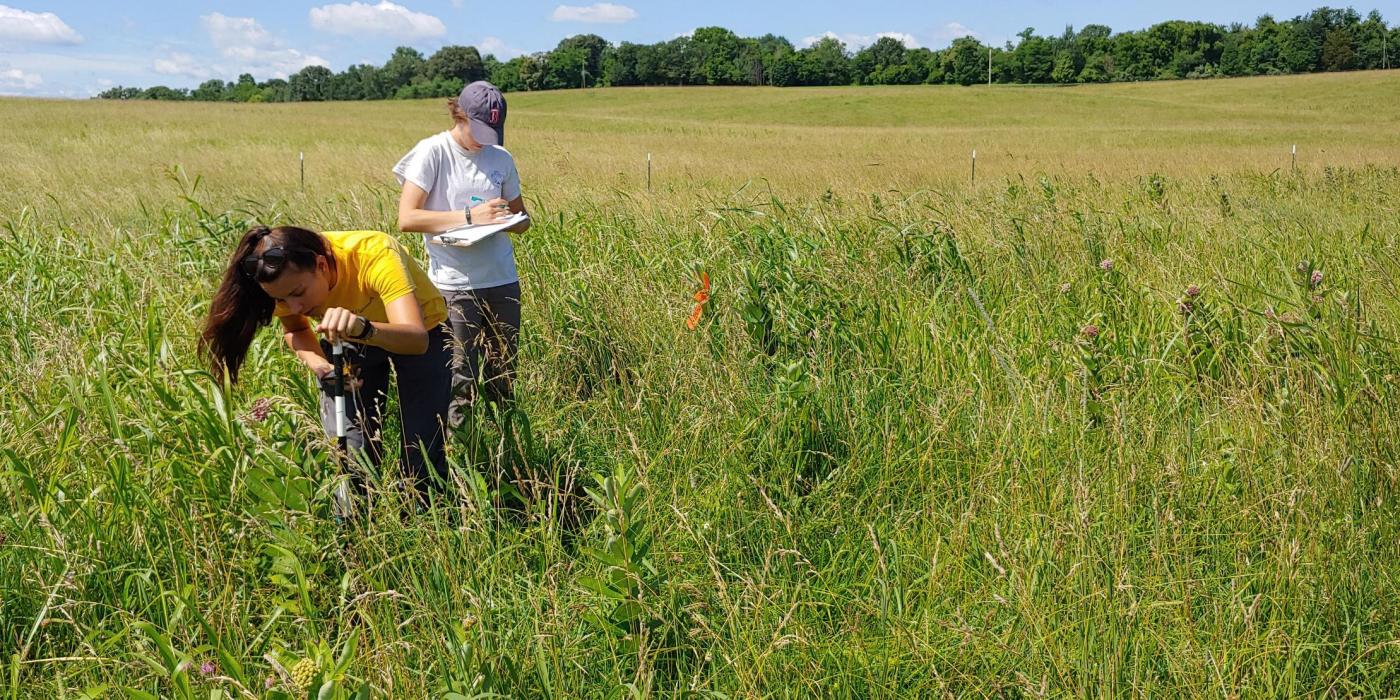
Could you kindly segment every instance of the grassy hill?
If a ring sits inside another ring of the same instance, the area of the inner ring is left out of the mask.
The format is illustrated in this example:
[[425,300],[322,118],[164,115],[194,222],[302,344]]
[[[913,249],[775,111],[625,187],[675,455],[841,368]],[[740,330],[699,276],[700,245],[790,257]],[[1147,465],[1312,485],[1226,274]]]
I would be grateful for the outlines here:
[[[1269,78],[1059,87],[649,88],[512,94],[508,140],[533,191],[554,200],[611,188],[633,191],[645,185],[645,154],[653,154],[654,184],[692,190],[698,183],[730,188],[757,178],[788,191],[911,189],[969,178],[971,150],[978,149],[981,178],[1035,175],[1120,177],[1154,172],[1189,177],[1223,172],[1287,170],[1295,143],[1303,168],[1400,164],[1400,71]],[[308,185],[319,196],[331,196],[353,184],[393,185],[387,168],[418,139],[448,126],[442,101],[247,105],[2,100],[0,108],[19,137],[0,144],[0,156],[10,165],[0,176],[6,202],[16,206],[39,192],[60,193],[77,188],[134,199],[172,163],[202,176],[208,188],[285,197],[299,188],[298,153],[306,152]]]

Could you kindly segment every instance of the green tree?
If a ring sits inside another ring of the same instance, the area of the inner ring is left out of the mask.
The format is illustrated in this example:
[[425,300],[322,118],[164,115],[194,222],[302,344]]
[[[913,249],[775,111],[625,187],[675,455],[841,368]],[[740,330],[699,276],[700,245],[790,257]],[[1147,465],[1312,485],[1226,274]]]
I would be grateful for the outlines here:
[[1043,38],[1035,36],[1033,28],[1028,28],[1019,34],[1021,38],[1014,51],[1015,63],[1019,71],[1017,78],[1020,82],[1033,83],[1047,83],[1053,80],[1056,59],[1051,44]]
[[1067,84],[1075,82],[1078,77],[1078,72],[1075,67],[1073,58],[1071,52],[1067,50],[1063,50],[1056,53],[1054,62],[1051,73],[1051,82],[1059,84]]
[[1112,55],[1120,79],[1131,80],[1147,80],[1156,77],[1160,66],[1157,49],[1149,37],[1144,32],[1125,32],[1116,36],[1113,43]]
[[545,71],[539,89],[581,88],[586,85],[587,54],[584,48],[577,46],[559,47],[544,56]]
[[855,54],[851,61],[856,78],[861,82],[867,84],[895,84],[906,81],[907,77],[901,69],[905,66],[907,50],[902,42],[892,37],[881,37],[875,42]]
[[1356,56],[1355,67],[1363,69],[1378,69],[1383,67],[1385,58],[1383,54],[1389,48],[1385,40],[1387,28],[1379,12],[1372,10],[1364,21],[1355,27],[1355,40]]
[[141,88],[132,87],[114,86],[96,95],[96,99],[106,99],[125,100],[140,99],[142,92]]
[[690,47],[693,52],[697,70],[695,76],[696,82],[702,82],[709,85],[735,85],[745,81],[745,71],[741,70],[738,62],[741,46],[739,38],[732,31],[719,27],[704,27],[694,30],[690,40]]
[[1321,43],[1313,40],[1310,24],[1299,19],[1280,25],[1278,47],[1280,66],[1284,71],[1294,73],[1304,73],[1316,70],[1320,63]]
[[421,53],[410,47],[401,46],[396,48],[391,56],[382,69],[383,80],[386,88],[389,92],[397,91],[400,87],[411,84],[414,80],[423,76],[426,69],[426,62]]
[[952,82],[965,86],[983,83],[987,81],[987,47],[975,38],[969,37],[962,37],[955,40],[947,52],[947,72]]
[[225,99],[226,91],[225,83],[217,79],[211,79],[203,82],[191,93],[191,99],[201,101],[221,101]]
[[801,83],[807,85],[849,85],[853,79],[853,71],[843,43],[832,37],[824,37],[808,48],[801,51],[800,78]]
[[[371,95],[366,95],[365,86],[360,74],[363,66],[359,65],[348,66],[344,72],[334,74],[330,80],[328,87],[328,99],[335,100],[357,100],[372,99]],[[378,68],[369,67],[377,72]]]
[[1113,55],[1107,52],[1100,52],[1092,55],[1087,58],[1079,76],[1079,82],[1086,83],[1097,83],[1108,82],[1115,79],[1115,65]]
[[493,54],[487,54],[482,59],[483,79],[490,80],[493,73],[502,63]]
[[518,67],[519,78],[524,90],[533,91],[547,89],[548,69],[548,62],[551,55],[547,52],[541,52],[520,57]]
[[231,101],[240,102],[248,102],[252,100],[253,96],[258,94],[259,90],[256,82],[251,74],[245,73],[239,76],[237,83],[230,85],[227,90],[225,98]]
[[523,57],[518,57],[499,64],[492,71],[488,79],[502,91],[508,92],[525,90],[526,86],[521,77],[521,68],[524,61]]
[[1335,28],[1327,31],[1325,35],[1321,50],[1321,62],[1323,70],[1330,71],[1339,71],[1350,70],[1356,67],[1356,52],[1353,45],[1353,38],[1351,32],[1345,28]]
[[1228,76],[1241,76],[1254,74],[1256,69],[1252,61],[1254,32],[1249,28],[1239,25],[1233,25],[1223,38],[1221,42],[1221,55],[1219,67],[1221,73]]
[[695,84],[701,74],[696,53],[693,49],[690,37],[682,36],[657,45],[655,58],[656,68],[656,80],[654,84]]
[[333,74],[327,67],[316,65],[306,67],[290,76],[288,80],[289,101],[319,101],[330,99],[329,89]]
[[[790,41],[783,37],[769,33],[748,42],[749,44],[747,58],[750,62],[748,67],[750,83],[757,85],[774,85],[774,71],[778,63],[786,57],[792,56],[796,51]],[[754,59],[758,60],[758,67],[751,64]]]
[[434,82],[444,78],[455,79],[465,84],[485,79],[487,74],[477,47],[451,45],[443,47],[428,58],[424,67],[424,76]]
[[638,72],[639,55],[644,45],[628,42],[622,42],[612,51],[608,52],[605,56],[603,68],[603,83],[610,86],[626,86],[642,84]]
[[602,82],[604,70],[604,58],[609,46],[605,39],[595,34],[574,35],[563,40],[546,56],[547,75],[545,82],[547,89],[594,86]]
[[287,80],[275,78],[260,84],[259,89],[261,101],[268,102],[286,102],[291,100],[290,90],[290,86]]
[[165,86],[153,86],[143,91],[139,99],[170,101],[178,101],[188,99],[188,93],[182,89],[175,89]]
[[780,53],[771,60],[768,71],[768,81],[770,85],[781,87],[792,86],[801,84],[801,66],[802,60],[799,54],[793,50],[785,53]]

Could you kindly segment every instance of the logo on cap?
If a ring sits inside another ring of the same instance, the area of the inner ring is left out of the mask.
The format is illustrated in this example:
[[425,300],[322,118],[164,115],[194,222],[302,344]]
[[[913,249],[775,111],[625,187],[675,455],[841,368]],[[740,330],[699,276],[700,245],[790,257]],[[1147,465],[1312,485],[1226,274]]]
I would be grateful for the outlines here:
[[499,108],[491,108],[489,122],[493,124],[497,123],[499,120]]

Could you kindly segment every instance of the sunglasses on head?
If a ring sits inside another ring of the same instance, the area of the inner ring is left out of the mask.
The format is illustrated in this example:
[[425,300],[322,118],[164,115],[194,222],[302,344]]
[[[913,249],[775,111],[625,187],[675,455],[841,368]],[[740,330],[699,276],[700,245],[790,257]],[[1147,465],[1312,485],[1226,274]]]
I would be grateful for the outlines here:
[[271,247],[259,254],[255,253],[247,256],[240,261],[240,266],[243,273],[250,278],[256,276],[261,266],[266,266],[269,271],[277,271],[284,267],[290,257],[289,251],[282,247]]
[[240,261],[241,271],[249,278],[258,279],[260,270],[275,277],[289,262],[295,262],[300,268],[315,264],[317,254],[313,251],[298,246],[290,247],[275,246],[267,249],[260,254],[250,254]]

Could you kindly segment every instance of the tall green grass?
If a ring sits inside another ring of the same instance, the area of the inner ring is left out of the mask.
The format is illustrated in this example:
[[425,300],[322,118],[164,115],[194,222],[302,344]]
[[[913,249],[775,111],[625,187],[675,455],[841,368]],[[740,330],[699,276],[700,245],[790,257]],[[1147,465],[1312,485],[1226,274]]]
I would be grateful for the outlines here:
[[[390,226],[393,192],[251,201],[209,193],[178,169],[138,208],[82,214],[53,201],[7,210],[0,224],[0,539],[0,687],[6,697],[653,697],[747,697],[996,695],[1389,696],[1400,687],[1400,471],[1397,171],[1391,167],[1199,177],[1011,177],[965,189],[774,197],[758,186],[685,198],[611,194],[535,203],[536,227],[518,241],[526,309],[517,412],[481,411],[471,443],[454,444],[454,487],[428,511],[407,516],[395,493],[377,494],[363,523],[338,529],[330,515],[336,462],[315,418],[314,388],[271,332],[251,352],[245,384],[227,393],[193,357],[194,333],[227,250],[252,219]],[[697,329],[686,329],[700,270],[713,282]]]

